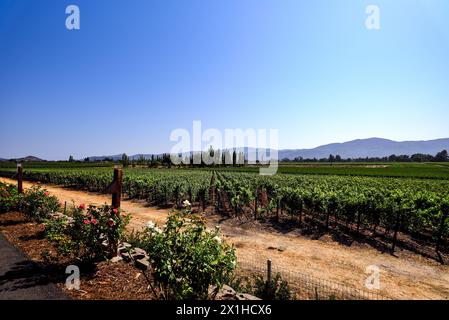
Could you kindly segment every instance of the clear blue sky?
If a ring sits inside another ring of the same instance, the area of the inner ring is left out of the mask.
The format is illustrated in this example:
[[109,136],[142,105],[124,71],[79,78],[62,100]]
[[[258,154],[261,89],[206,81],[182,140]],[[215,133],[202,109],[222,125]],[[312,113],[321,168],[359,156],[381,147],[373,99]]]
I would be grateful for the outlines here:
[[[143,0],[139,1],[89,0],[56,1],[52,0],[0,0],[0,157],[6,158],[33,155],[49,159],[66,159],[71,153],[77,158],[91,155],[148,153],[168,151],[173,144],[169,139],[170,131],[177,128],[191,129],[193,120],[201,120],[204,128],[279,128],[280,148],[299,148],[369,137],[382,137],[397,140],[416,140],[449,137],[449,0],[309,0]],[[81,12],[81,30],[69,31],[65,28],[65,7],[70,4],[78,5]],[[381,15],[381,30],[365,29],[365,7],[370,4],[379,5]]]

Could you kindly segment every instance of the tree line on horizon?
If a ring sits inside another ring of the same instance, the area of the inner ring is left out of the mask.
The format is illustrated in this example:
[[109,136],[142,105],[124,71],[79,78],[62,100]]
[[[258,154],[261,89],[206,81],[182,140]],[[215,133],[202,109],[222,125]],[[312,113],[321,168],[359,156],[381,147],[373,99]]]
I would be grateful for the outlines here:
[[[208,151],[198,152],[192,152],[188,155],[177,154],[182,157],[183,163],[176,166],[187,167],[195,167],[218,166],[222,165],[233,166],[241,166],[245,164],[246,160],[243,152],[238,152],[235,150],[214,150],[211,146]],[[147,158],[142,155],[137,159],[131,160],[127,154],[123,153],[121,157],[117,162],[123,165],[123,167],[136,166],[157,167],[163,166],[168,167],[174,166],[169,153],[165,153],[160,155],[153,155],[149,158]],[[210,158],[215,160],[213,164],[206,164],[205,160],[206,155]],[[113,157],[107,157],[99,161],[102,162],[114,162]],[[90,158],[85,158],[84,162],[91,162]],[[70,156],[69,161],[73,161],[73,157]]]
[[[317,163],[364,162],[449,162],[448,150],[443,150],[434,155],[419,153],[411,155],[397,155],[393,154],[389,156],[381,157],[369,157],[343,158],[339,155],[330,154],[328,158],[311,158],[295,157],[294,159],[284,158],[279,161],[287,163],[292,162],[306,163],[304,162]],[[214,150],[211,146],[208,151],[198,152],[190,152],[190,155],[184,156],[184,163],[179,165],[183,167],[195,167],[218,166],[222,165],[229,166],[243,166],[248,164],[248,160],[245,156],[244,152],[237,152],[234,150]],[[123,167],[136,166],[158,167],[160,166],[169,167],[173,166],[169,152],[159,155],[152,155],[149,159],[142,155],[137,159],[131,160],[127,154],[123,153],[120,160],[115,160],[111,157],[106,157],[100,160],[92,160],[88,157],[84,158],[84,162],[117,162],[123,165]],[[215,163],[211,165],[206,164],[203,159],[208,152],[208,156],[215,159]],[[73,159],[73,156],[69,156],[69,162],[81,162]]]
[[[330,154],[328,158],[311,158],[295,157],[294,159],[284,158],[279,162],[323,162],[328,163],[351,162],[449,162],[448,150],[443,150],[434,155],[421,153],[416,153],[412,155],[397,155],[393,154],[385,157],[369,157],[343,158],[339,155]],[[188,167],[200,167],[225,165],[230,166],[238,166],[247,165],[248,162],[243,152],[239,152],[227,150],[215,150],[211,147],[208,151],[198,152],[191,152],[190,155],[184,157],[184,163],[179,166]],[[93,161],[88,157],[83,160],[86,162],[117,162],[121,164],[125,167],[134,166],[160,167],[159,166],[169,167],[173,166],[169,153],[164,153],[160,155],[152,155],[149,159],[142,155],[137,159],[131,160],[127,154],[123,153],[121,159],[116,161],[111,157],[106,157],[100,160]],[[203,160],[205,153],[216,160],[214,164],[208,166]],[[71,155],[68,162],[75,162]]]
[[329,157],[317,159],[318,158],[310,158],[296,157],[292,159],[285,158],[280,161],[283,162],[326,162],[330,163],[347,162],[449,162],[448,150],[443,150],[435,155],[435,156],[428,154],[417,153],[410,156],[408,155],[397,155],[393,154],[389,156],[381,157],[369,157],[347,158],[343,159],[340,155],[336,155],[330,154]]
[[[343,158],[339,155],[330,154],[328,158],[307,158],[297,157],[293,159],[284,158],[279,162],[324,162],[329,163],[352,162],[440,162],[449,162],[448,150],[443,150],[434,155],[419,153],[411,155],[397,155],[393,154],[389,156],[381,157],[369,157],[347,158]],[[185,156],[184,162],[188,163],[180,166],[193,167],[200,167],[211,166],[204,163],[203,158],[205,153],[208,152],[210,156],[217,160],[221,159],[221,162],[217,161],[212,166],[226,165],[229,166],[237,166],[248,165],[247,160],[243,152],[239,152],[227,150],[215,150],[211,148],[207,152],[191,152],[189,156]],[[139,166],[157,167],[162,166],[170,167],[173,165],[169,154],[165,153],[161,155],[152,155],[149,159],[142,156],[135,160],[130,160],[128,156],[124,153],[119,161],[124,167],[140,165]],[[101,161],[108,162],[114,162],[113,158],[106,158]],[[90,161],[87,157],[84,161]],[[233,159],[227,161],[225,159]]]

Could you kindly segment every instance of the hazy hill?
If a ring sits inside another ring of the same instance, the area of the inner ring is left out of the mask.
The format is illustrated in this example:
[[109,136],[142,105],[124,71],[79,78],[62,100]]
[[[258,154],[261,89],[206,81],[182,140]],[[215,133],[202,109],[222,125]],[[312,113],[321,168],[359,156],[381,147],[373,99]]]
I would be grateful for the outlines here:
[[27,156],[27,157],[11,159],[12,160],[20,162],[40,162],[47,161],[34,156]]
[[379,138],[371,138],[367,139],[359,139],[342,143],[335,143],[324,145],[311,149],[279,150],[279,159],[286,158],[292,159],[296,157],[311,158],[327,158],[330,154],[339,155],[343,158],[378,157],[388,156],[393,154],[398,155],[410,155],[418,153],[429,154],[434,155],[444,149],[449,150],[449,138],[424,141],[405,141],[401,142]]
[[20,158],[8,159],[0,158],[0,162],[3,161],[10,161],[27,162],[38,162],[47,161],[34,156],[28,156],[26,157]]

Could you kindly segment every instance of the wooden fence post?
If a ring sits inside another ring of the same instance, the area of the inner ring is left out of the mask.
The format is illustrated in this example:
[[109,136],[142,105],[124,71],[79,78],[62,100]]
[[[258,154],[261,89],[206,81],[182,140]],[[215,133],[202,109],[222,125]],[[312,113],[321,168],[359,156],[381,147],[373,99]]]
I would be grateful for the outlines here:
[[259,191],[257,187],[256,188],[255,195],[255,199],[254,214],[254,219],[257,220],[258,202],[258,196],[259,192],[257,191]]
[[216,205],[216,197],[215,180],[215,171],[213,171],[210,183],[209,196],[211,204],[213,207],[214,212],[218,211],[217,210]]
[[276,215],[276,222],[280,223],[279,222],[279,213],[280,209],[281,201],[280,199],[277,199]]
[[122,169],[117,166],[114,168],[114,172],[113,181],[114,187],[112,193],[112,209],[116,209],[120,208],[121,203],[122,185],[123,173]]
[[17,170],[18,188],[18,193],[23,193],[23,169],[22,164],[17,164]]
[[440,222],[440,226],[439,226],[437,238],[436,245],[435,249],[437,254],[439,254],[440,245],[441,245],[443,238],[444,229],[446,218],[447,220],[448,212],[443,212]]
[[395,226],[393,238],[392,249],[392,253],[394,253],[397,241],[397,236],[400,226],[400,222],[401,214],[399,209],[397,209],[396,221]]
[[357,224],[356,231],[358,237],[360,234],[360,230],[361,218],[361,214],[360,210],[358,210],[357,215]]
[[267,283],[270,284],[271,284],[272,276],[272,262],[269,258],[267,261]]

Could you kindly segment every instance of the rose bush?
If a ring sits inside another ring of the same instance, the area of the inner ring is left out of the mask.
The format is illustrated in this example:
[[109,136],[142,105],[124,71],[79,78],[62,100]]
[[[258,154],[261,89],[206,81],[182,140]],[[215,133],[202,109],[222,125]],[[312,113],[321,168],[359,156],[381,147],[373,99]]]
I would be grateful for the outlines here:
[[38,186],[32,187],[20,195],[16,186],[0,183],[0,212],[19,211],[23,212],[30,220],[34,220],[38,222],[41,222],[49,217],[53,213],[59,211],[60,205],[57,198],[51,195],[44,189]]
[[69,209],[66,217],[62,215],[60,218],[47,220],[45,224],[46,235],[50,241],[54,244],[57,250],[57,254],[66,257],[88,263],[103,260],[111,256],[112,250],[117,244],[124,234],[125,228],[129,221],[129,216],[107,205],[98,207],[90,205],[86,207],[83,203],[78,207],[73,207]]
[[21,203],[22,195],[19,194],[17,189],[16,187],[12,185],[6,184],[0,182],[0,213],[2,213],[19,210],[20,205]]
[[21,210],[29,219],[41,222],[50,217],[50,214],[60,211],[60,205],[58,199],[54,196],[50,195],[47,190],[43,189],[39,186],[33,186],[33,187],[25,191],[22,198]]
[[219,289],[233,272],[236,265],[235,249],[222,240],[219,229],[209,231],[203,218],[190,212],[188,204],[184,203],[186,210],[172,212],[169,216],[165,226],[159,227],[150,221],[144,230],[133,235],[130,241],[134,246],[142,248],[149,254],[154,280],[160,292],[161,298],[166,299],[207,299],[210,284]]

